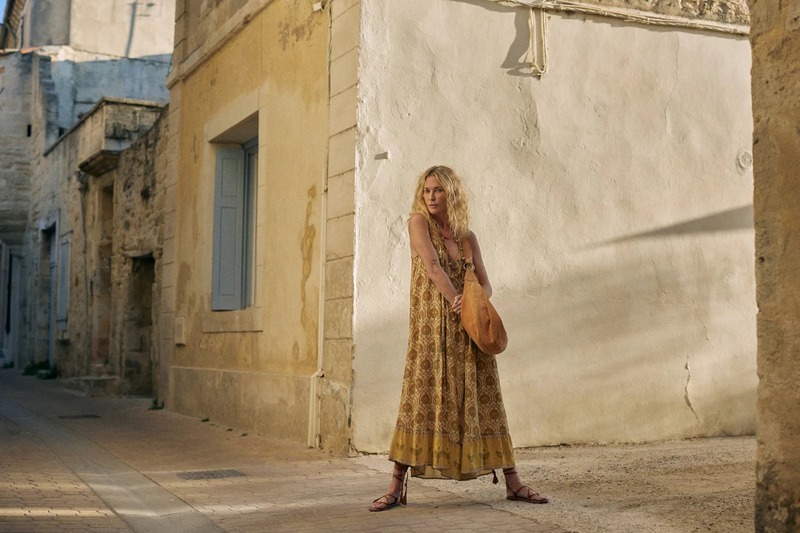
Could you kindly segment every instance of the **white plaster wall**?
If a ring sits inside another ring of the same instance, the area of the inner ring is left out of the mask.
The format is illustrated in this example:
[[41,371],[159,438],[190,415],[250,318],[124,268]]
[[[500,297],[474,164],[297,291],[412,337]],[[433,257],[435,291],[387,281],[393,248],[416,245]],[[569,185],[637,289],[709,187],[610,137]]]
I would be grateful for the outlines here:
[[362,451],[386,451],[395,421],[407,344],[409,261],[406,221],[417,173],[432,164],[452,164],[465,178],[471,197],[473,222],[495,291],[494,301],[505,320],[510,339],[509,349],[498,358],[513,441],[518,446],[575,442],[640,441],[707,435],[750,433],[754,430],[756,385],[752,215],[752,174],[747,161],[752,131],[749,84],[750,54],[747,39],[718,34],[636,26],[606,19],[548,14],[549,72],[540,80],[524,75],[519,63],[527,44],[527,11],[473,0],[362,1],[356,187],[353,445]]

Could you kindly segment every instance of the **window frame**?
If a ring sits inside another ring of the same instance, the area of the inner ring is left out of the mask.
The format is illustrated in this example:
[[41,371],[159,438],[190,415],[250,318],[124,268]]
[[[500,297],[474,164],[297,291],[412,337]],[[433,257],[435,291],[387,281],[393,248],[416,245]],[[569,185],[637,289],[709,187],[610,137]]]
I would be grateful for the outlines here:
[[[255,245],[258,161],[258,136],[242,144],[217,144],[215,171],[213,226],[211,312],[237,311],[248,309],[254,305],[255,283]],[[224,194],[233,183],[230,179],[235,179],[238,197],[231,199],[231,195]],[[235,177],[231,175],[230,161],[236,161]],[[231,237],[235,239],[232,243],[222,241]],[[233,223],[230,217],[231,210],[234,216]]]

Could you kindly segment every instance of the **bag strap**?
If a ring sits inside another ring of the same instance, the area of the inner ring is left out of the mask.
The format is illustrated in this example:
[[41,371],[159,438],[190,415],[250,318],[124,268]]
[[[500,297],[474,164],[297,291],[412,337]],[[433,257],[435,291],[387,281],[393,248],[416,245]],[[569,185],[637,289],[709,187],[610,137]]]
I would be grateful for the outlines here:
[[468,270],[475,270],[474,260],[471,244],[469,238],[469,234],[462,239],[462,260],[464,261],[465,269]]

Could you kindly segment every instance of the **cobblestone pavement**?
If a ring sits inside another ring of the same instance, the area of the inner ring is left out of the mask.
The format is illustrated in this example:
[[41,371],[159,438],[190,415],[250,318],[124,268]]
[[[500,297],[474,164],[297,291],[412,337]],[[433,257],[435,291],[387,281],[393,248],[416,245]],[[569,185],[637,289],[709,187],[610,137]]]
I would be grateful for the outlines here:
[[[520,450],[517,464],[524,477],[537,474],[543,493],[556,489],[562,494],[546,507],[505,501],[501,485],[495,486],[486,478],[464,484],[411,480],[408,506],[381,513],[366,512],[370,501],[381,494],[388,482],[389,463],[384,456],[337,458],[287,442],[251,435],[236,429],[163,410],[149,410],[150,399],[88,398],[67,391],[57,382],[20,376],[16,370],[1,370],[0,375],[0,532],[98,531],[187,532],[218,531],[365,531],[408,532],[484,530],[545,532],[590,531],[599,524],[599,531],[748,531],[699,521],[690,528],[665,520],[662,512],[640,507],[633,526],[598,519],[585,509],[604,504],[598,500],[586,505],[584,486],[573,490],[553,473],[560,469],[568,471],[584,457],[597,464],[592,455],[607,448],[537,449],[550,454],[550,470],[543,468],[538,450]],[[715,449],[731,445],[735,450],[717,468],[731,463],[739,476],[741,455],[746,464],[754,449],[754,439],[716,439]],[[726,490],[748,495],[742,478],[730,475],[737,485]],[[698,441],[674,445],[682,450]],[[653,499],[666,502],[664,493]]]

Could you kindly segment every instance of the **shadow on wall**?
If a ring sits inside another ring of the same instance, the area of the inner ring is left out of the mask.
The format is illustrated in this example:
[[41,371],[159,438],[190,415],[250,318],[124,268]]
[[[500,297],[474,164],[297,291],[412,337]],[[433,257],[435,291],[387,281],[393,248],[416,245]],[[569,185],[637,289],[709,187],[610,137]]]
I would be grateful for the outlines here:
[[[551,280],[531,283],[526,291],[497,293],[495,299],[511,337],[508,350],[498,357],[505,401],[515,446],[586,442],[631,442],[702,436],[751,434],[754,429],[756,380],[754,302],[751,266],[737,261],[746,243],[740,230],[752,228],[748,206],[613,240],[566,256]],[[360,364],[356,379],[359,410],[371,423],[355,433],[375,431],[376,444],[390,438],[402,375],[407,322],[397,313],[358,333],[361,354],[382,354],[373,361]],[[357,382],[360,378],[383,384],[379,387]]]
[[741,251],[748,245],[737,232],[752,228],[752,207],[748,206],[597,244],[569,256],[553,282],[536,287],[525,296],[498,297],[512,339],[507,356],[500,367],[529,370],[506,374],[511,387],[535,395],[535,405],[548,406],[527,418],[524,397],[506,394],[512,402],[519,402],[512,427],[535,427],[525,437],[536,443],[539,435],[561,434],[566,441],[596,440],[605,441],[633,441],[692,436],[753,433],[755,414],[755,307],[751,264],[741,262]]
[[606,241],[587,247],[587,249],[642,239],[704,233],[713,233],[740,230],[754,229],[754,210],[752,205],[742,206],[715,214],[697,218],[692,220],[644,232],[629,235]]
[[510,76],[535,77],[536,73],[532,70],[531,65],[526,59],[529,53],[531,34],[529,23],[529,10],[522,6],[513,7],[501,5],[488,0],[450,0],[454,2],[472,5],[488,11],[503,13],[515,13],[514,21],[515,33],[507,54],[501,66]]

